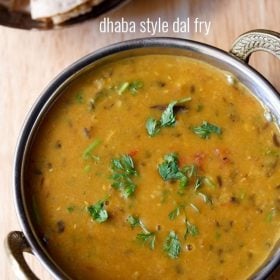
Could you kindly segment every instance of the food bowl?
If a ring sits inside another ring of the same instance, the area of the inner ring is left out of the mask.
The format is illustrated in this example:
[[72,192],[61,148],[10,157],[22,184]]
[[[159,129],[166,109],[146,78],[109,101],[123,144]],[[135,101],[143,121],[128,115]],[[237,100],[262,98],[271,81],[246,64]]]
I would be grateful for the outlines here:
[[[229,53],[208,45],[193,41],[170,38],[147,38],[128,41],[112,45],[95,52],[79,60],[70,66],[52,81],[42,94],[33,107],[26,120],[19,139],[16,152],[13,177],[14,181],[14,196],[17,213],[23,232],[11,232],[6,239],[6,248],[19,278],[24,275],[29,279],[37,279],[26,263],[23,257],[23,252],[28,252],[34,254],[55,279],[71,279],[60,266],[56,264],[45,248],[42,240],[38,235],[32,214],[30,195],[27,190],[25,184],[26,168],[30,149],[39,127],[43,119],[65,89],[78,77],[91,69],[125,58],[156,54],[181,56],[205,62],[227,73],[239,80],[263,105],[267,119],[280,125],[280,102],[278,93],[264,77],[247,64],[250,54],[258,50],[265,50],[280,58],[280,37],[278,33],[265,30],[255,30],[242,35],[237,39]],[[251,279],[266,279],[278,265],[280,260],[280,248],[276,245],[263,265],[252,275]]]

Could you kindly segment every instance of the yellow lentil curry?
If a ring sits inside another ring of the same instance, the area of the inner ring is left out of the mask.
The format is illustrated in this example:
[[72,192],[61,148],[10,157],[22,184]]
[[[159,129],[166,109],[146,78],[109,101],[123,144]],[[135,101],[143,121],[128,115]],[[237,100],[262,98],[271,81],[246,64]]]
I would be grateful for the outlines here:
[[279,131],[274,123],[265,119],[263,107],[234,77],[202,62],[188,58],[168,55],[148,55],[125,59],[96,68],[83,75],[71,83],[49,112],[40,127],[31,151],[27,182],[30,188],[34,215],[42,241],[55,262],[74,279],[241,279],[246,279],[265,261],[279,237],[280,226],[280,175],[279,170],[280,140]]

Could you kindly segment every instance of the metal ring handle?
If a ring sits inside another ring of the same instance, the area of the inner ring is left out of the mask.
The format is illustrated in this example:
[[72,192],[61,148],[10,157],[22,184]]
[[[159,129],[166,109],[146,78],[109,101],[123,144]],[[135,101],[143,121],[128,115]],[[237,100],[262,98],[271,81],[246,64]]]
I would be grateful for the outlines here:
[[248,62],[251,54],[256,51],[265,51],[270,53],[274,55],[280,59],[280,33],[268,30],[259,29],[257,30],[253,30],[243,34],[237,38],[232,47],[230,53],[243,61]]
[[23,233],[19,231],[14,231],[9,233],[5,240],[5,248],[12,265],[12,267],[16,275],[17,279],[40,280],[36,276],[31,270],[25,260],[23,254],[25,252],[33,254],[32,250],[25,237]]

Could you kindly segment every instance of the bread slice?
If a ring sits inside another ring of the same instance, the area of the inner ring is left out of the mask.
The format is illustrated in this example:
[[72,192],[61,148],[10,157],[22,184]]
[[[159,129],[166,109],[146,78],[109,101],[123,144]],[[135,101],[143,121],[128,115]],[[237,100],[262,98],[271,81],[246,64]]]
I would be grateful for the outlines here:
[[32,19],[37,20],[47,20],[45,21],[51,20],[55,24],[59,24],[66,21],[71,18],[84,14],[92,10],[93,7],[99,4],[105,0],[30,0],[30,10]]

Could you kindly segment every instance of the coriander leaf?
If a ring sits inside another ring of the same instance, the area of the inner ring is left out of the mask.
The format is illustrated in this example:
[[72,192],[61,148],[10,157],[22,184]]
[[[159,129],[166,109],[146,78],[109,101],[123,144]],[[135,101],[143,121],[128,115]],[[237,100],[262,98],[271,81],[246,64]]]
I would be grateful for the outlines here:
[[198,207],[192,203],[190,203],[190,206],[198,213],[200,213],[200,211]]
[[174,107],[177,103],[177,101],[173,101],[175,102],[170,103],[167,107],[162,114],[160,122],[162,127],[173,126],[175,124],[176,120],[173,109]]
[[82,104],[84,103],[84,100],[83,93],[84,92],[81,91],[77,92],[77,93],[75,97],[77,103]]
[[192,164],[193,165],[187,165],[182,168],[182,172],[188,176],[190,178],[196,175],[197,174],[197,170],[196,166]]
[[187,237],[187,235],[194,236],[198,235],[199,233],[199,231],[196,225],[193,224],[186,220],[185,222],[186,224],[186,230],[184,235],[184,239],[188,238]]
[[126,91],[127,88],[128,90],[129,84],[128,82],[122,82],[117,88],[117,92],[120,96],[121,95]]
[[93,150],[98,147],[101,144],[101,140],[97,139],[95,139],[84,151],[82,155],[83,159],[85,160],[94,159],[94,160],[97,158],[93,155],[92,154]]
[[71,213],[74,211],[75,207],[73,206],[68,206],[67,209],[68,212]]
[[203,182],[203,177],[197,177],[194,185],[194,189],[197,190],[202,186]]
[[149,136],[153,136],[157,134],[160,130],[160,123],[159,121],[152,118],[149,118],[146,123],[146,129],[148,133]]
[[101,223],[105,222],[108,218],[108,214],[106,210],[105,208],[104,210],[105,202],[104,200],[101,200],[96,203],[97,204],[90,205],[87,209],[92,219],[99,223]]
[[174,112],[174,107],[177,103],[178,104],[184,103],[191,100],[191,98],[185,98],[183,99],[174,101],[169,104],[162,114],[160,122],[162,127],[167,127],[172,126],[175,124],[176,120]]
[[276,215],[277,213],[275,208],[272,208],[268,213],[266,216],[266,221],[270,223],[271,223],[273,219]]
[[173,220],[180,215],[180,211],[181,207],[179,206],[178,205],[175,209],[170,212],[168,216],[170,220]]
[[140,240],[141,241],[145,244],[145,243],[149,243],[150,248],[153,250],[155,246],[155,237],[156,239],[155,233],[151,232],[147,229],[143,223],[138,217],[130,215],[127,220],[129,224],[130,224],[132,228],[139,227],[137,226],[141,227],[142,231],[141,233],[137,234],[136,239]]
[[114,159],[112,159],[111,163],[112,173],[113,173],[111,177],[113,180],[112,187],[113,187],[121,191],[122,195],[126,198],[127,198],[133,195],[137,186],[135,186],[137,185],[133,182],[132,177],[137,175],[137,172],[134,165],[133,159],[128,155],[123,155],[118,158]]
[[131,93],[133,94],[137,93],[139,89],[143,88],[144,84],[142,81],[134,81],[130,83],[128,88]]
[[180,256],[181,248],[181,244],[178,237],[174,231],[170,231],[169,234],[166,239],[164,243],[164,247],[163,247],[165,252],[167,253],[169,257],[173,259],[178,258],[179,254]]
[[126,198],[127,198],[133,195],[136,189],[136,185],[132,182],[128,183],[124,186],[124,187],[122,191],[122,195]]
[[131,215],[127,218],[128,223],[131,225],[132,229],[133,228],[137,226],[140,226],[140,221],[138,217]]
[[116,171],[123,171],[128,175],[136,175],[137,173],[135,169],[133,160],[131,156],[127,155],[123,155],[119,158],[115,159],[112,160],[112,169]]
[[207,176],[205,176],[203,182],[204,180],[204,183],[208,186],[212,188],[216,188],[216,185],[213,181],[213,179]]
[[201,198],[202,196],[203,201],[208,204],[212,204],[212,202],[211,198],[207,195],[203,193],[199,192],[197,193]]
[[182,174],[181,178],[179,180],[179,184],[180,190],[184,190],[188,184],[189,182],[189,178],[183,174]]
[[178,162],[178,158],[177,154],[173,153],[172,153],[164,156],[164,162],[160,164],[159,163],[158,169],[159,173],[163,180],[167,181],[168,180],[174,180],[181,179],[183,175],[181,171],[179,169]]
[[128,90],[132,93],[130,94],[135,94],[137,93],[139,89],[143,88],[144,85],[142,81],[134,81],[130,82],[123,82],[118,85],[120,86],[115,87],[117,91],[118,94],[121,95],[127,90]]
[[167,127],[174,126],[176,122],[176,119],[174,111],[174,106],[177,104],[183,103],[191,100],[191,98],[189,97],[183,99],[174,101],[167,105],[166,109],[162,113],[160,121],[156,120],[152,118],[149,118],[146,123],[146,127],[147,131],[150,136],[153,136],[159,132],[162,127]]
[[209,139],[211,134],[214,133],[218,135],[222,134],[222,129],[219,127],[215,125],[209,123],[205,121],[203,121],[201,125],[193,128],[192,131],[196,134],[201,138],[204,139]]
[[147,243],[149,244],[151,250],[154,250],[155,246],[155,240],[156,238],[155,233],[151,232],[144,232],[137,234],[136,239],[142,241],[144,244]]

